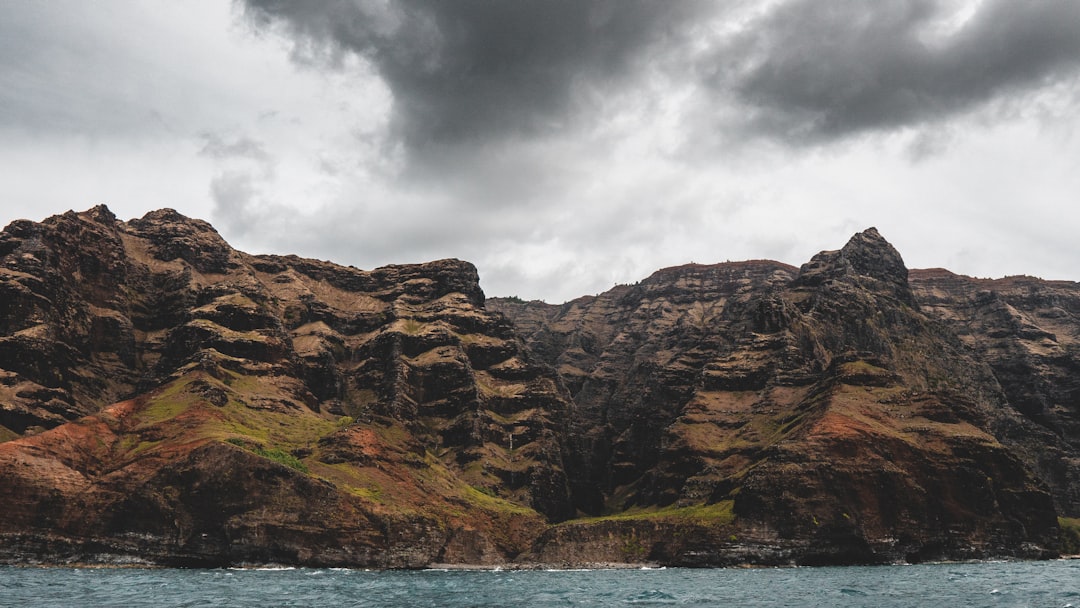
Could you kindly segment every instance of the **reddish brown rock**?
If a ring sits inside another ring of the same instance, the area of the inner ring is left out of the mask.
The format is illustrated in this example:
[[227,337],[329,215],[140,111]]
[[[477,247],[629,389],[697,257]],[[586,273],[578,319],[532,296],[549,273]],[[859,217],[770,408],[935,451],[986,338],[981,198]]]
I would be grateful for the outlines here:
[[474,266],[455,260],[363,271],[295,257],[251,256],[232,250],[209,225],[164,209],[125,224],[101,206],[85,213],[69,213],[38,224],[17,221],[2,233],[4,307],[0,312],[0,370],[4,438],[27,437],[0,445],[0,476],[11,491],[3,500],[3,559],[93,560],[129,555],[160,563],[201,564],[264,562],[415,567],[438,561],[502,562],[514,557],[546,521],[573,515],[562,464],[560,419],[568,406],[552,374],[532,363],[503,316],[485,311]]
[[183,565],[251,563],[407,567],[439,563],[539,562],[577,564],[619,561],[693,565],[839,563],[1054,554],[1058,535],[1057,514],[1076,516],[1077,432],[1071,337],[1079,334],[1071,285],[1012,280],[991,285],[942,273],[908,272],[899,254],[873,229],[857,234],[841,250],[822,252],[800,269],[770,261],[684,266],[659,271],[642,282],[558,306],[484,297],[473,265],[455,260],[363,270],[292,256],[253,256],[233,250],[209,224],[164,209],[125,223],[101,207],[35,222],[15,221],[0,234],[0,484],[0,561],[144,562]]
[[[568,470],[578,504],[594,515],[614,516],[626,533],[634,528],[633,512],[688,513],[705,505],[730,505],[734,517],[689,534],[714,539],[701,546],[660,543],[645,554],[672,564],[731,563],[732,558],[759,563],[847,563],[1012,555],[1037,556],[1052,553],[1058,534],[1054,508],[1044,480],[1032,473],[1008,437],[1038,434],[1038,429],[1012,411],[989,366],[934,315],[924,314],[908,282],[908,272],[898,254],[873,228],[852,238],[842,250],[821,253],[799,270],[768,262],[679,267],[659,272],[641,283],[554,307],[496,299],[488,305],[521,320],[529,346],[559,370],[579,407]],[[560,544],[587,545],[591,528],[583,528],[580,542],[554,534],[543,537],[548,555]]]
[[971,278],[940,269],[911,271],[912,287],[927,313],[943,320],[960,338],[978,359],[988,364],[1011,409],[1036,424],[1021,431],[1007,426],[998,436],[1017,453],[1049,484],[1058,508],[1063,514],[1073,517],[1080,515],[1080,284],[1066,281],[1049,281],[1023,276],[992,280]]

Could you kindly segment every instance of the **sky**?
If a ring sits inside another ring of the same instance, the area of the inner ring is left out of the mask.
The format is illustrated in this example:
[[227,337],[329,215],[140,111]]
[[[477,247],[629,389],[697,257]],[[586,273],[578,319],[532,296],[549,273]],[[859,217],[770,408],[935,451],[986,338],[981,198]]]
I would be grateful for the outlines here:
[[292,253],[365,268],[454,257],[476,264],[486,294],[559,302],[640,280],[663,266],[768,258],[799,266],[820,250],[840,248],[852,234],[874,225],[901,253],[910,268],[943,267],[980,278],[1022,274],[1080,281],[1080,3],[1075,0],[485,0],[169,1],[0,0],[0,225],[105,204],[125,221],[166,206],[211,222],[234,247],[250,253]]

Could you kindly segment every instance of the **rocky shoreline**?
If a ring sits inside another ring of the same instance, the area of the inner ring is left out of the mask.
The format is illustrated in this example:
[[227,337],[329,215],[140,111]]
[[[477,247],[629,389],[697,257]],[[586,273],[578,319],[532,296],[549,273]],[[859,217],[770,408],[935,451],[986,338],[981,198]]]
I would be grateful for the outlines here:
[[[688,567],[667,565],[655,562],[634,562],[535,563],[507,562],[498,564],[434,563],[405,570],[420,571],[583,571],[606,570],[659,570]],[[94,561],[42,561],[35,557],[0,562],[3,567],[101,569],[166,569],[175,567],[156,563],[129,556],[117,556]],[[1037,560],[1019,559],[1010,557],[962,560],[937,560],[917,563],[923,565],[995,563],[1017,561],[1045,561],[1049,560],[1068,561],[1080,560],[1080,553]],[[216,568],[263,570],[279,570],[320,567],[280,563],[238,563]],[[705,568],[724,568],[746,569],[769,568],[812,568],[817,566],[791,564],[769,565],[745,563],[723,566],[706,566]],[[370,571],[385,570],[402,570],[398,568],[333,567],[337,569]],[[859,566],[872,565],[917,565],[904,561],[877,564],[850,564]]]

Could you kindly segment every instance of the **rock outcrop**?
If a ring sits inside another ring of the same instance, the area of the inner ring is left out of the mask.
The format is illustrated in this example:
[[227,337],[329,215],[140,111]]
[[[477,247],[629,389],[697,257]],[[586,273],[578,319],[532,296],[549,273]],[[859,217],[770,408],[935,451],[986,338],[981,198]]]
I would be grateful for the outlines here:
[[2,559],[94,560],[127,555],[159,563],[196,564],[266,562],[413,567],[438,561],[499,562],[511,559],[547,522],[573,515],[561,458],[562,421],[569,406],[551,373],[530,360],[504,316],[486,311],[474,266],[456,259],[366,272],[296,257],[250,256],[231,249],[209,225],[164,209],[125,224],[102,207],[34,222],[15,222],[0,235],[3,266],[0,354],[3,433],[14,440],[0,444],[0,483],[3,487]]
[[[488,305],[517,321],[531,350],[559,371],[578,406],[567,462],[576,503],[592,514],[609,516],[601,525],[580,524],[572,536],[549,531],[540,544],[545,557],[611,538],[613,525],[655,559],[680,564],[877,562],[1011,554],[1034,556],[1053,546],[1059,532],[1046,478],[1031,473],[1032,456],[1013,449],[1018,437],[1036,443],[1041,430],[1014,410],[989,365],[940,316],[921,310],[900,255],[872,228],[854,236],[842,250],[822,252],[798,270],[772,261],[668,268],[639,283],[558,306],[493,299]],[[1073,472],[1064,450],[1042,456]],[[702,509],[717,512],[700,526]]]
[[1063,281],[1048,281],[1024,276],[990,280],[961,276],[942,269],[912,271],[912,288],[927,313],[940,319],[954,331],[974,355],[988,365],[1006,397],[1009,407],[1037,426],[1026,425],[1023,430],[1012,427],[1003,428],[996,434],[1050,485],[1059,511],[1074,517],[1080,514],[1080,284]]
[[857,235],[841,250],[820,253],[801,268],[765,261],[669,267],[638,283],[559,305],[484,297],[473,265],[455,260],[363,270],[292,256],[253,256],[232,249],[210,225],[165,209],[125,223],[100,207],[36,222],[17,220],[0,233],[0,509],[0,562],[129,562],[187,565],[264,563],[415,568],[433,563],[550,563],[653,562],[677,565],[852,563],[1001,556],[1044,557],[1058,551],[1058,516],[1079,516],[1076,362],[1080,292],[1075,284],[1010,279],[988,283],[937,271],[908,271],[899,254],[873,228]]

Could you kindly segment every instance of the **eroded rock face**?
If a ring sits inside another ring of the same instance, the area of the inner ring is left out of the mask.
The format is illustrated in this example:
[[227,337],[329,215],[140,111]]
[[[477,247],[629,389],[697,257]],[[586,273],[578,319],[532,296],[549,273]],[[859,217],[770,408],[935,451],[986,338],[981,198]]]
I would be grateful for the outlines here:
[[873,228],[798,268],[767,261],[667,268],[638,283],[557,306],[483,297],[474,266],[456,259],[364,271],[292,256],[252,256],[233,250],[208,224],[165,209],[125,223],[101,207],[37,222],[15,221],[0,234],[0,482],[0,561],[129,561],[187,565],[278,562],[317,565],[419,567],[433,563],[539,562],[565,564],[648,561],[681,565],[852,563],[999,556],[1045,557],[1057,549],[1057,514],[1076,516],[1077,436],[1071,337],[1077,330],[1071,285],[1003,284],[968,291],[969,278],[907,270],[898,252]]
[[[680,267],[659,272],[643,282],[555,307],[496,299],[488,305],[522,321],[529,347],[559,370],[579,407],[568,468],[579,507],[598,515],[644,508],[688,516],[659,518],[669,529],[648,538],[660,539],[683,527],[698,505],[730,505],[732,516],[719,536],[712,527],[683,535],[713,539],[702,546],[649,541],[645,553],[677,564],[728,563],[733,559],[761,563],[824,563],[877,562],[1011,554],[1033,556],[1053,547],[1057,536],[1055,512],[1045,480],[1031,474],[1030,459],[1012,449],[1009,437],[1039,436],[1039,428],[1013,411],[991,368],[935,315],[924,313],[908,282],[908,271],[895,250],[873,229],[854,236],[842,250],[821,253],[799,270],[769,262]],[[545,535],[543,547],[550,554],[558,545],[590,546],[593,527],[577,528],[577,541],[555,534]],[[620,520],[624,537],[636,529]]]
[[250,256],[231,249],[209,225],[164,209],[125,224],[102,207],[34,222],[14,222],[0,236],[3,301],[0,311],[0,390],[4,438],[26,437],[0,444],[0,474],[6,487],[3,558],[87,559],[129,554],[164,563],[221,564],[247,561],[414,567],[438,561],[502,562],[514,557],[546,521],[574,515],[562,462],[562,421],[569,406],[552,372],[532,361],[503,316],[486,311],[475,268],[457,259],[364,271],[296,257]]
[[1007,398],[1009,407],[1038,426],[1034,429],[1026,427],[1024,433],[1005,428],[998,435],[1050,484],[1059,511],[1074,517],[1080,513],[1080,284],[1063,281],[1046,281],[1030,277],[1011,277],[995,280],[978,279],[957,275],[942,269],[912,271],[912,287],[927,313],[943,320],[981,361],[986,362]]
[[[518,304],[494,298],[488,307],[507,313],[516,323],[520,314],[533,315],[546,308],[548,317],[525,337],[531,351],[557,369],[576,402],[578,414],[571,437],[573,461],[571,481],[578,507],[595,516],[616,505],[607,504],[609,498],[655,467],[666,448],[662,446],[665,430],[674,422],[701,382],[706,382],[706,365],[715,362],[716,351],[730,343],[730,333],[747,321],[741,315],[747,310],[763,324],[777,322],[755,300],[760,290],[791,282],[796,269],[773,262],[747,262],[713,266],[692,265],[663,270],[634,286],[621,286],[598,296],[579,299],[556,308],[538,303]],[[733,388],[750,390],[759,383],[758,370],[751,363],[730,361],[727,370],[712,375]],[[651,481],[643,491],[657,493],[668,491]],[[657,504],[657,497],[650,497],[641,504]]]

